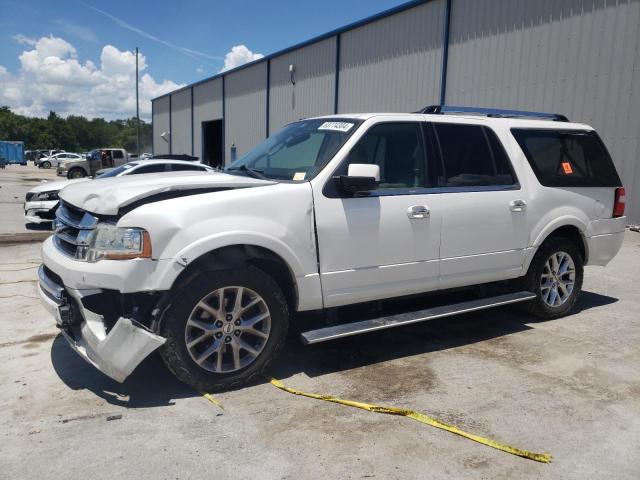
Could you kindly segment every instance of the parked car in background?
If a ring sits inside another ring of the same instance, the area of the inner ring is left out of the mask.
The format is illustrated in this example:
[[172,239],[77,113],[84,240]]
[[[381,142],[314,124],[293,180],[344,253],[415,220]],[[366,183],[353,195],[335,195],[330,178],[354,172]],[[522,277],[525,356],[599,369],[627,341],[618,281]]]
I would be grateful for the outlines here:
[[75,181],[84,181],[82,180],[66,180],[51,182],[44,182],[26,193],[24,207],[24,216],[27,223],[34,223],[39,224],[47,222],[52,222],[55,218],[55,214],[59,201],[58,193],[63,188]]
[[24,155],[24,142],[20,141],[0,141],[0,157],[3,165],[14,164],[27,165],[27,161]]
[[70,179],[81,178],[95,175],[98,170],[120,166],[128,162],[129,158],[127,150],[119,148],[103,148],[90,151],[85,158],[82,158],[63,162],[57,167],[57,176],[65,176]]
[[57,154],[66,152],[63,150],[46,150],[41,152],[41,156],[33,162],[40,168],[51,168],[52,164],[51,157]]
[[80,154],[68,152],[61,152],[41,160],[41,168],[57,168],[62,162],[69,161],[77,161],[82,160],[83,157]]
[[[58,195],[60,190],[72,183],[92,180],[88,177],[78,179],[64,180],[53,182],[45,182],[29,191],[26,195],[24,207],[24,216],[27,223],[37,223],[50,222],[54,220],[59,201]],[[212,172],[216,170],[208,166],[198,163],[173,160],[160,160],[142,161],[131,162],[114,168],[100,170],[96,175],[95,180],[103,178],[121,177],[126,175],[186,171]]]

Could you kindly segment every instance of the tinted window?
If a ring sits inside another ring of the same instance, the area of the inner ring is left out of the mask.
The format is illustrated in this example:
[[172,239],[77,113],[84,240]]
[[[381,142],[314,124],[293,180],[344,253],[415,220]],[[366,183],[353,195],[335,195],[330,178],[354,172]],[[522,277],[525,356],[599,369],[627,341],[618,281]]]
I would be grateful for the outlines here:
[[509,161],[503,148],[494,132],[486,127],[474,125],[450,124],[437,123],[433,124],[436,134],[436,146],[440,151],[442,162],[438,176],[438,186],[455,187],[506,185],[513,185],[515,181]]
[[133,171],[128,173],[129,174],[141,174],[156,173],[165,172],[165,169],[166,165],[164,164],[150,164],[152,165],[148,165],[142,166],[137,169]]
[[112,153],[113,158],[115,159],[119,159],[124,158],[124,156],[122,152],[118,150],[113,150]]
[[512,133],[517,140],[541,184],[547,186],[567,187],[574,186],[599,186],[616,187],[621,185],[620,181],[610,156],[601,140],[594,131],[572,131],[512,129]]
[[364,134],[348,155],[346,160],[339,170],[338,175],[347,175],[349,164],[377,164],[380,168],[380,188],[412,188],[425,186],[425,157],[420,125],[418,122],[408,123],[388,123],[375,125]]
[[196,165],[178,164],[170,164],[169,167],[171,171],[204,171],[204,168],[201,167]]

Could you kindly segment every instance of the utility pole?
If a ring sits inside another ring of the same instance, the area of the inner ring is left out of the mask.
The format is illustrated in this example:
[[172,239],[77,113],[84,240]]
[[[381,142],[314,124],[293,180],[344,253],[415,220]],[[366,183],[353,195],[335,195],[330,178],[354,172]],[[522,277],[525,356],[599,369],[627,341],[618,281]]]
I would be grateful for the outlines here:
[[137,137],[136,135],[137,143],[136,141],[137,150],[138,158],[140,154],[140,129],[139,106],[139,82],[138,77],[139,73],[138,62],[138,47],[136,47],[136,131]]

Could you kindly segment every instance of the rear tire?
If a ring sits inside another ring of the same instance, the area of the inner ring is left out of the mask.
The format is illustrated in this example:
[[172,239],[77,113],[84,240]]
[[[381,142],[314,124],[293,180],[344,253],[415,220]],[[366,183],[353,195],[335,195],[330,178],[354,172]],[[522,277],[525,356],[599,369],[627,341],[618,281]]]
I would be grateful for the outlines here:
[[281,289],[273,279],[261,270],[248,265],[231,270],[224,270],[204,273],[185,285],[176,295],[176,300],[168,309],[161,321],[160,335],[168,339],[159,352],[171,372],[184,383],[200,391],[210,392],[240,387],[254,380],[263,374],[283,347],[288,327],[288,306]]
[[550,237],[538,249],[529,267],[527,274],[521,280],[523,288],[536,294],[536,299],[522,304],[523,309],[529,313],[543,319],[553,319],[568,315],[573,309],[581,290],[583,279],[583,270],[584,260],[577,246],[571,241],[562,237]]

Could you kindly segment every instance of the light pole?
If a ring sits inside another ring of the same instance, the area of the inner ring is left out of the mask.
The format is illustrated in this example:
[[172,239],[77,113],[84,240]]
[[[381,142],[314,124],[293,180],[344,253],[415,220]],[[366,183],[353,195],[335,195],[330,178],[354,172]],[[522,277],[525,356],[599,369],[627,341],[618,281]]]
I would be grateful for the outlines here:
[[139,73],[138,62],[138,47],[136,47],[136,143],[138,158],[140,154],[140,128],[139,107],[139,84],[138,77]]

